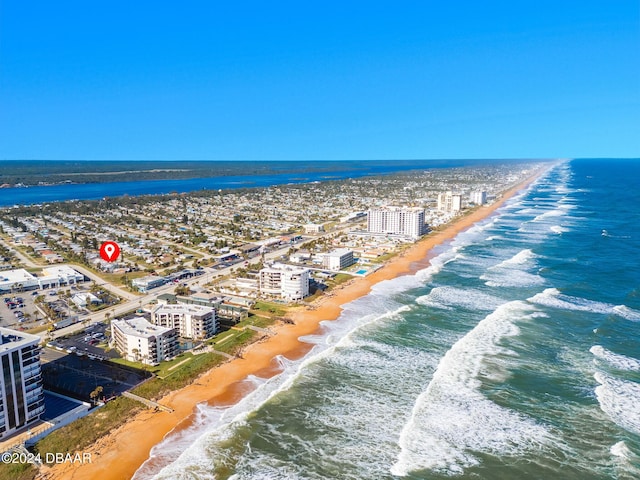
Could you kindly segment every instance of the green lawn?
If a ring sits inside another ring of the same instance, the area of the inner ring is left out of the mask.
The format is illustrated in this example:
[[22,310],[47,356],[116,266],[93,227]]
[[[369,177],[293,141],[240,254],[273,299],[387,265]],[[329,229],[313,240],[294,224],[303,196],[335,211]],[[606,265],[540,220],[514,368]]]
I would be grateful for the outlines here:
[[17,463],[17,464],[0,464],[0,480],[33,480],[38,472],[38,468],[28,463],[24,464]]
[[181,388],[191,383],[199,376],[212,368],[219,365],[225,361],[223,357],[210,353],[197,355],[187,354],[176,363],[185,359],[188,355],[192,357],[190,361],[171,371],[167,371],[167,376],[161,379],[157,377],[150,380],[132,390],[132,393],[153,400],[158,400],[167,393]]
[[257,301],[253,309],[254,311],[258,311],[264,314],[270,315],[282,316],[286,313],[287,309],[284,305],[276,303],[263,301]]

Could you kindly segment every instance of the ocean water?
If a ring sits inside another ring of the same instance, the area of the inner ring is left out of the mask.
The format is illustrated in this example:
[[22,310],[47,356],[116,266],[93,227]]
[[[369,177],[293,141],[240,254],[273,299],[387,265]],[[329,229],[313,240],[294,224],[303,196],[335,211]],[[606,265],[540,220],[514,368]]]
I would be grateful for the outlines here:
[[252,377],[245,382],[250,393],[235,406],[200,405],[191,427],[171,434],[152,450],[150,459],[137,471],[135,479],[498,479],[640,479],[640,188],[640,164],[631,161],[568,161],[552,168],[527,190],[513,198],[494,215],[440,248],[430,268],[376,285],[371,294],[348,304],[338,321],[323,323],[322,331],[303,339],[315,346],[305,358],[295,361],[279,357],[282,373],[270,379]]

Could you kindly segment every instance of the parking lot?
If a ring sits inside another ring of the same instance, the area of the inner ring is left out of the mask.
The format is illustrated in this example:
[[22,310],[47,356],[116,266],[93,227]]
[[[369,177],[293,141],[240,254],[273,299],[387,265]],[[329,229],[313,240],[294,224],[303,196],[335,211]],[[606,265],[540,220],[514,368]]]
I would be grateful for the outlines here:
[[4,327],[8,327],[22,330],[32,328],[46,323],[45,318],[41,311],[37,309],[34,303],[34,296],[29,292],[21,292],[23,293],[5,294],[0,296],[0,325]]
[[[88,309],[77,307],[69,298],[63,298],[62,292],[71,295],[88,291],[88,286],[78,285],[73,285],[69,287],[23,291],[0,294],[0,326],[23,330],[33,329],[39,326],[46,325],[49,321],[47,314],[53,315],[53,320],[58,321],[68,317],[89,313]],[[36,306],[36,298],[41,298],[42,302]],[[110,297],[107,304],[111,304]]]
[[117,358],[120,356],[113,350],[107,352],[103,349],[108,345],[108,329],[103,322],[97,322],[99,323],[88,326],[81,332],[64,338],[60,338],[48,343],[47,346],[68,353],[73,353],[80,356],[85,355],[100,359]]

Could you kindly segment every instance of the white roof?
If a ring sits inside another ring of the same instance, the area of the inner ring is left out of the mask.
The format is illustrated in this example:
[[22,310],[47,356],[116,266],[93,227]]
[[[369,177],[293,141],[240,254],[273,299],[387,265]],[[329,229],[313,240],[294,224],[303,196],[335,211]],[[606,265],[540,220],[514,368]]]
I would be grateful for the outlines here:
[[45,268],[42,272],[44,276],[65,277],[83,277],[83,275],[72,268],[66,265],[64,266],[54,266]]
[[150,323],[145,319],[141,317],[135,317],[131,319],[115,320],[111,322],[113,327],[117,328],[122,332],[127,335],[145,338],[161,335],[174,329],[154,325]]
[[340,248],[342,249],[337,249],[332,251],[325,255],[332,257],[338,257],[351,253],[353,253],[352,250],[345,248]]
[[0,327],[0,352],[10,351],[27,346],[31,344],[38,344],[40,340],[38,336],[2,327]]
[[24,269],[18,269],[5,271],[0,272],[0,282],[9,282],[13,283],[20,282],[37,280],[36,277]]
[[214,308],[201,305],[191,304],[158,304],[153,310],[153,314],[170,312],[179,313],[185,313],[202,315],[216,311]]

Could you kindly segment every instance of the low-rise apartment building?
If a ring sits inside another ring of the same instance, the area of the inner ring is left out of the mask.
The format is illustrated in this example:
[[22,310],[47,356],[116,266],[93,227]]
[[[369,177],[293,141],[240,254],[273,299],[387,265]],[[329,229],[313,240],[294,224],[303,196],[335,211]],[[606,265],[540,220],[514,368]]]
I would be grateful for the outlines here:
[[215,309],[211,307],[199,305],[177,304],[165,304],[157,304],[152,310],[151,315],[152,323],[158,326],[176,329],[181,337],[196,339],[205,339],[211,337],[218,331],[219,327]]
[[341,248],[328,253],[324,256],[323,263],[324,268],[335,271],[338,271],[348,267],[354,264],[355,262],[353,251],[345,248]]
[[151,365],[155,365],[164,360],[168,360],[176,356],[178,352],[178,333],[176,329],[153,325],[140,316],[131,319],[115,320],[111,322],[112,333],[111,338],[112,346],[116,348],[127,360],[140,362]]

